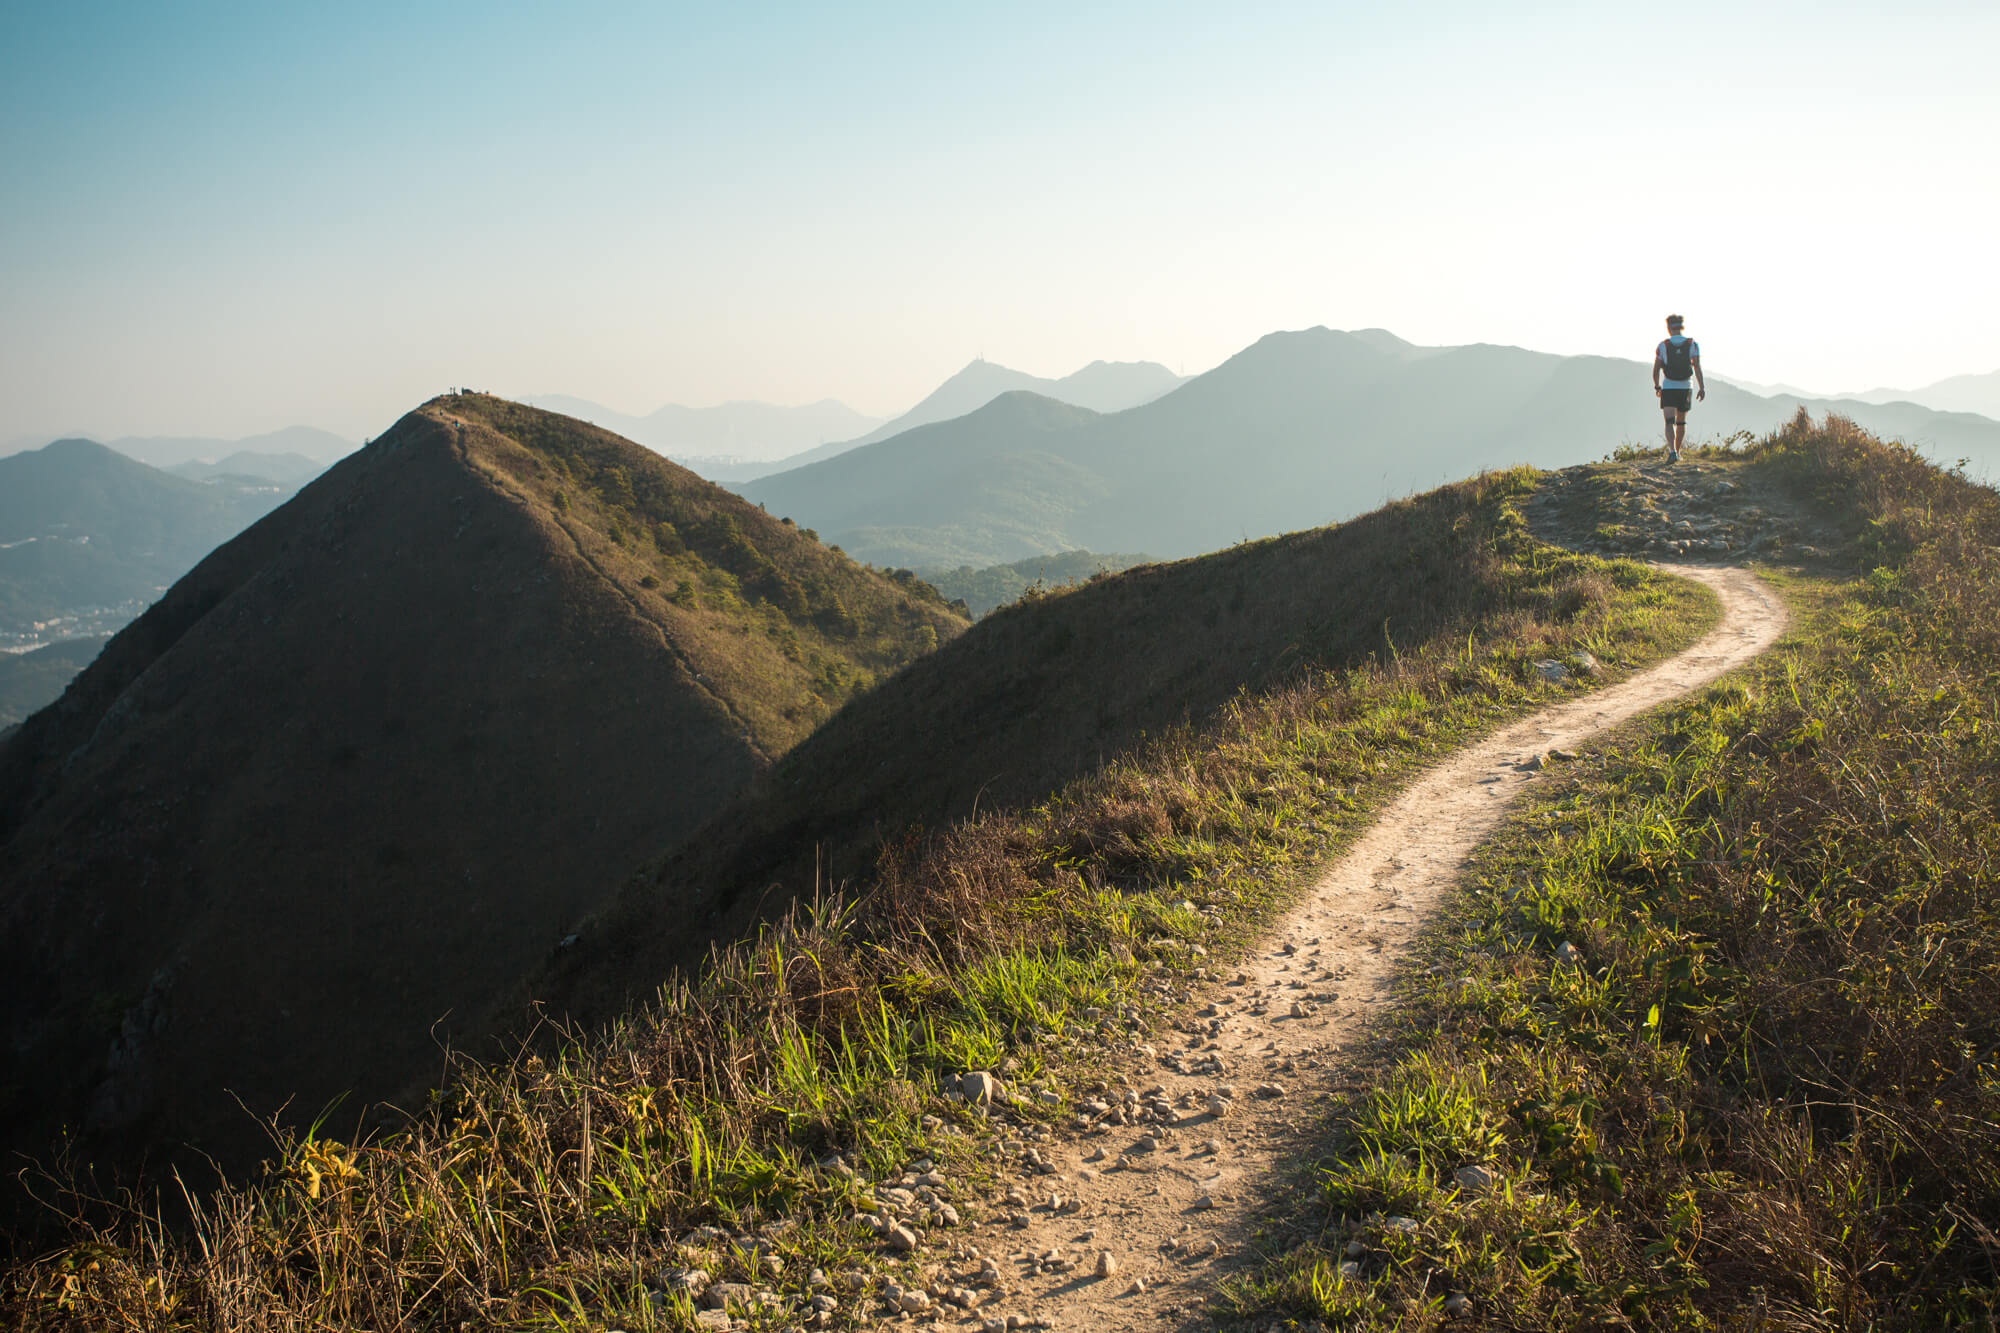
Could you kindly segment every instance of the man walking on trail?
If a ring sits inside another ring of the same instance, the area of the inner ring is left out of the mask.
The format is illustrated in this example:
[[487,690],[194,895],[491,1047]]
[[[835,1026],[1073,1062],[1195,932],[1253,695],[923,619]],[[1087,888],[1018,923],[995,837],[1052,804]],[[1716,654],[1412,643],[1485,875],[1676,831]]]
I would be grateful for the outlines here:
[[1652,369],[1653,384],[1662,409],[1669,464],[1677,462],[1683,445],[1691,392],[1695,402],[1706,398],[1698,343],[1683,334],[1684,319],[1675,313],[1667,317],[1668,338],[1657,346]]

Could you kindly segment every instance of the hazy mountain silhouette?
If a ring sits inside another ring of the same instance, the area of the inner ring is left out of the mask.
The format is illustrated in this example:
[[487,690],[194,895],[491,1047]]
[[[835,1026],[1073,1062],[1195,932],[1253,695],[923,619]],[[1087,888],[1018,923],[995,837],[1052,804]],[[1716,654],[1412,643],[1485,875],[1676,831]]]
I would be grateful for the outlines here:
[[1881,404],[1898,401],[1909,402],[1941,412],[1973,413],[2000,420],[2000,369],[1989,373],[1953,376],[1917,389],[1880,388],[1852,395],[1855,399],[1872,404]]
[[772,462],[827,442],[848,439],[877,425],[882,418],[867,416],[833,399],[800,406],[781,406],[745,400],[706,408],[691,408],[670,404],[644,416],[630,416],[587,400],[559,394],[529,398],[529,404],[590,422],[680,461],[693,458]]
[[[1353,333],[1319,329],[1269,335],[1217,368],[1146,404],[1104,416],[1015,393],[954,421],[935,424],[741,486],[744,495],[812,526],[864,559],[897,566],[988,565],[1065,549],[1144,550],[1171,557],[1215,549],[1237,540],[1320,525],[1482,468],[1524,463],[1554,468],[1598,456],[1621,441],[1651,444],[1660,428],[1646,363],[1601,357],[1563,357],[1496,345],[1420,348],[1377,329]],[[1913,405],[1807,402],[1813,411],[1842,410],[1870,429],[1908,439],[1942,458],[1971,457],[1977,467],[2000,464],[2000,424],[1973,415],[1936,413]],[[1694,439],[1770,429],[1796,412],[1800,399],[1762,398],[1717,381],[1691,418]]]
[[709,479],[735,487],[755,479],[841,455],[859,446],[893,437],[920,426],[966,415],[1006,392],[1028,391],[1065,403],[1103,412],[1123,410],[1170,391],[1181,379],[1170,370],[1153,362],[1123,363],[1097,361],[1060,380],[1044,379],[982,360],[976,360],[951,377],[908,412],[862,436],[833,440],[775,460],[745,461],[740,457],[688,456],[679,460]]
[[580,422],[477,395],[432,400],[201,563],[107,647],[57,704],[31,717],[0,749],[0,1142],[35,1149],[57,1123],[82,1124],[108,1160],[180,1140],[239,1158],[259,1137],[236,1103],[305,1120],[343,1092],[375,1098],[436,1077],[439,1036],[467,1039],[463,1015],[488,1012],[494,986],[524,972],[643,857],[671,846],[850,695],[964,627],[928,587],[875,574],[650,451]]
[[956,373],[909,411],[847,444],[857,446],[891,438],[916,427],[960,417],[989,403],[1003,392],[1025,391],[1097,412],[1116,412],[1148,402],[1172,390],[1182,380],[1165,366],[1150,362],[1116,363],[1099,360],[1062,379],[1044,379],[978,358]]
[[94,609],[129,607],[116,620],[122,623],[215,547],[282,501],[293,488],[260,482],[206,484],[167,474],[89,440],[65,440],[0,459],[0,644],[36,639],[35,623],[76,616]]
[[295,453],[275,454],[238,451],[213,462],[193,461],[176,464],[167,469],[175,475],[198,481],[229,477],[278,483],[290,488],[298,487],[325,470],[326,463]]
[[355,450],[356,444],[330,432],[307,426],[292,426],[273,432],[234,439],[207,437],[149,436],[118,437],[105,442],[115,451],[162,469],[189,462],[213,461],[238,453],[275,454],[299,454],[325,465]]

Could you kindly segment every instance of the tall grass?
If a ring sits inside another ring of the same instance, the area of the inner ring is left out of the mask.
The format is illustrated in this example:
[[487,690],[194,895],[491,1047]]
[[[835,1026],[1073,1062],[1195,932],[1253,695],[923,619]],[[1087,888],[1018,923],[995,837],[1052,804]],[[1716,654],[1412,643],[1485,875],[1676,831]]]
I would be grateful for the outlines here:
[[[851,1262],[874,1241],[848,1218],[876,1178],[921,1152],[976,1177],[984,1122],[967,1105],[938,1097],[940,1075],[997,1067],[1011,1085],[1046,1092],[1010,1115],[1054,1115],[1105,1044],[1129,1044],[1175,993],[1169,980],[1238,945],[1413,767],[1438,750],[1580,684],[1549,684],[1531,663],[1586,648],[1617,670],[1690,641],[1708,607],[1704,594],[1635,566],[1574,556],[1533,543],[1513,507],[1533,479],[1508,473],[1449,491],[1441,539],[1405,557],[1435,564],[1435,581],[1471,580],[1482,595],[1375,660],[1340,668],[1302,664],[1273,687],[1241,694],[1211,719],[1155,736],[1035,806],[890,838],[854,897],[801,906],[605,1032],[543,1034],[503,1066],[461,1062],[451,1087],[397,1132],[363,1144],[283,1134],[265,1176],[186,1201],[193,1224],[174,1230],[151,1195],[101,1200],[53,1175],[37,1183],[65,1219],[0,1274],[0,1313],[26,1329],[689,1327],[691,1308],[646,1293],[657,1264],[696,1257],[720,1279],[753,1280],[753,1259],[710,1237],[687,1249],[684,1232],[698,1223],[760,1228],[787,1262],[774,1284],[794,1306],[805,1298],[804,1274]],[[837,1150],[855,1172],[820,1163]]]
[[[1491,856],[1412,987],[1407,1018],[1383,1054],[1382,1090],[1344,1102],[1330,1125],[1321,1206],[1294,1220],[1300,1231],[1238,1300],[1364,1328],[1429,1328],[1455,1293],[1496,1326],[1811,1329],[1992,1327],[2000,1304],[2000,796],[2000,497],[1840,421],[1802,418],[1747,450],[1747,465],[1786,480],[1857,537],[1852,580],[1787,584],[1806,621],[1770,659],[1668,714],[1533,807]],[[1353,1242],[1360,1255],[1336,1294],[1313,1277]],[[1454,1177],[1473,1164],[1493,1174],[1490,1186]],[[1574,966],[1552,956],[1564,941],[1582,952]],[[1417,1224],[1392,1233],[1385,1212]]]

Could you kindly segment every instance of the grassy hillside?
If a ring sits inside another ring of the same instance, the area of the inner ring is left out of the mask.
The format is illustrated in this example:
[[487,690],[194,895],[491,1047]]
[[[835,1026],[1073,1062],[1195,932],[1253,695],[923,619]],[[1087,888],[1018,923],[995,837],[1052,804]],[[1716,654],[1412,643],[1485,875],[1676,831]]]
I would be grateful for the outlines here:
[[[190,1327],[242,1328],[281,1309],[308,1323],[614,1323],[626,1327],[689,1327],[692,1309],[648,1288],[662,1260],[698,1260],[719,1274],[741,1273],[753,1239],[782,1260],[780,1310],[805,1301],[812,1267],[835,1271],[875,1245],[845,1216],[878,1176],[927,1151],[958,1174],[977,1173],[981,1122],[933,1094],[938,1071],[1004,1064],[1010,1080],[1056,1079],[1101,1039],[1088,1007],[1157,1015],[1193,945],[1226,952],[1362,820],[1410,766],[1497,720],[1580,684],[1549,684],[1531,663],[1586,647],[1618,671],[1689,640],[1704,597],[1637,566],[1559,554],[1528,538],[1513,505],[1533,479],[1514,473],[1428,495],[1348,528],[1259,544],[1204,561],[1134,572],[994,615],[927,663],[958,655],[951,671],[907,670],[857,703],[881,702],[897,725],[884,729],[851,704],[810,759],[775,775],[742,831],[727,818],[715,830],[747,848],[832,795],[827,855],[873,869],[857,906],[796,917],[762,944],[730,950],[595,1041],[485,1070],[467,1065],[459,1089],[400,1133],[360,1147],[322,1137],[291,1140],[272,1176],[205,1204],[198,1233],[229,1270],[130,1214],[7,1272],[5,1309],[25,1327],[74,1327],[171,1300]],[[1055,719],[1025,719],[1005,735],[1020,769],[968,818],[909,826],[979,715],[981,695],[1024,675],[1055,714],[1096,714],[1088,755]],[[606,934],[657,929],[641,921],[666,901],[654,876],[620,924],[587,928],[580,946],[640,983],[657,938],[621,955]],[[685,1251],[668,1239],[698,1220],[729,1228]],[[811,1167],[831,1147],[849,1154],[859,1178]],[[810,888],[810,848],[787,844],[784,873],[803,862]],[[957,705],[945,693],[955,672],[971,677]]]
[[450,416],[488,426],[520,451],[496,456],[494,464],[520,492],[545,509],[595,570],[624,586],[744,722],[766,756],[786,750],[846,699],[963,628],[964,620],[931,588],[904,571],[896,578],[866,570],[786,519],[777,518],[609,433],[560,416],[479,394],[447,400]]
[[677,842],[845,699],[963,628],[930,588],[877,575],[642,448],[576,421],[464,395],[428,403],[198,566],[110,644],[59,703],[31,717],[0,751],[0,1126],[6,1148],[40,1153],[66,1125],[88,1158],[120,1164],[171,1144],[247,1161],[265,1141],[257,1116],[311,1117],[343,1095],[353,1109],[436,1079],[439,1041],[476,1041],[496,991],[526,971],[642,861]]
[[[1638,743],[1608,749],[1493,854],[1483,888],[1437,941],[1438,978],[1416,982],[1407,1061],[1360,1075],[1296,1246],[1245,1305],[1353,1326],[1433,1327],[1447,1281],[1474,1292],[1479,1322],[1529,1327],[1699,1327],[1758,1316],[1777,1328],[1974,1323],[1991,1294],[1981,1239],[1992,1231],[1989,977],[1994,591],[1992,498],[1839,430],[1768,443],[1754,465],[1786,473],[1837,528],[1856,520],[1868,544],[1845,558],[1886,571],[1838,585],[1793,578],[1802,604],[1823,609],[1759,685],[1717,689]],[[368,1144],[295,1140],[263,1183],[215,1196],[191,1240],[127,1214],[16,1261],[0,1284],[9,1316],[26,1329],[99,1327],[171,1306],[184,1327],[226,1329],[298,1323],[693,1328],[695,1310],[667,1279],[688,1265],[771,1293],[752,1325],[856,1325],[875,1300],[844,1287],[825,1318],[812,1314],[812,1273],[862,1266],[920,1278],[949,1265],[953,1232],[934,1216],[916,1254],[893,1251],[857,1220],[917,1156],[975,1182],[1005,1123],[1032,1138],[1081,1096],[1103,1060],[1178,1011],[1195,969],[1226,963],[1309,869],[1339,846],[1413,764],[1581,682],[1546,683],[1531,662],[1587,648],[1619,672],[1692,640],[1703,600],[1638,566],[1556,553],[1528,538],[1512,508],[1529,479],[1511,475],[1425,497],[1376,520],[1406,540],[1348,579],[1396,597],[1427,586],[1465,594],[1388,654],[1378,627],[1409,602],[1350,604],[1354,633],[1328,642],[1293,621],[1298,660],[1036,800],[887,839],[857,903],[796,915],[593,1040],[479,1070],[405,1132]],[[997,1067],[1025,1097],[986,1120],[935,1094],[938,1072]],[[1472,1149],[1508,1186],[1472,1199],[1439,1182]],[[1090,589],[1006,611],[1027,644]],[[1370,1213],[1406,1207],[1419,1225],[1385,1245]],[[1555,939],[1575,940],[1585,965],[1571,972],[1546,960]],[[1354,1275],[1338,1272],[1348,1238],[1363,1242]]]
[[1134,554],[1100,554],[1080,550],[1032,557],[1011,563],[976,569],[969,565],[920,569],[913,571],[948,599],[964,601],[974,616],[982,616],[1000,606],[1015,601],[1031,588],[1043,591],[1153,562],[1150,556]]
[[[1801,422],[1754,447],[1743,469],[1789,488],[1860,539],[1840,552],[1853,577],[1787,581],[1801,623],[1777,653],[1740,677],[1603,745],[1577,772],[1533,799],[1434,936],[1391,1041],[1331,1116],[1324,1157],[1262,1281],[1237,1292],[1237,1306],[1358,1329],[1432,1328],[1449,1293],[1467,1293],[1480,1323],[1517,1329],[1638,1328],[1925,1329],[1991,1327],[2000,1307],[1994,1264],[2000,1225],[2000,920],[1993,909],[2000,875],[2000,498],[1837,420],[1817,429]],[[1470,1189],[1454,1173],[1484,1165],[1496,1183]],[[1551,957],[1565,943],[1580,951],[1573,965]]]
[[[1499,346],[1419,348],[1379,331],[1347,333],[1323,329],[1269,335],[1216,368],[1141,406],[1102,416],[1008,413],[1004,398],[982,411],[747,484],[744,493],[817,528],[865,560],[914,567],[1008,562],[1031,552],[1078,548],[1190,555],[1248,539],[1325,524],[1478,470],[1522,464],[1557,468],[1596,458],[1621,440],[1649,444],[1661,429],[1644,362],[1601,357],[1562,357]],[[2000,422],[1903,405],[1849,405],[1859,420],[1925,445],[1935,459],[1973,458],[1976,469],[2000,470]],[[1774,429],[1795,411],[1797,399],[1765,399],[1717,382],[1690,419],[1697,439]]]

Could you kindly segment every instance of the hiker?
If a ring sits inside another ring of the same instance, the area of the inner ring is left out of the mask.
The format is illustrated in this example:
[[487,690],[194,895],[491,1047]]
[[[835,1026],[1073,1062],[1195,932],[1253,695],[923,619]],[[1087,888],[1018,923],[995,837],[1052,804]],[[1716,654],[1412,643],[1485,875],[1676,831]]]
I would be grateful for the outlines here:
[[1691,405],[1690,393],[1697,402],[1706,397],[1698,343],[1683,334],[1684,319],[1679,314],[1667,316],[1668,338],[1657,345],[1652,370],[1653,384],[1662,409],[1669,464],[1677,462],[1684,443],[1687,413]]

